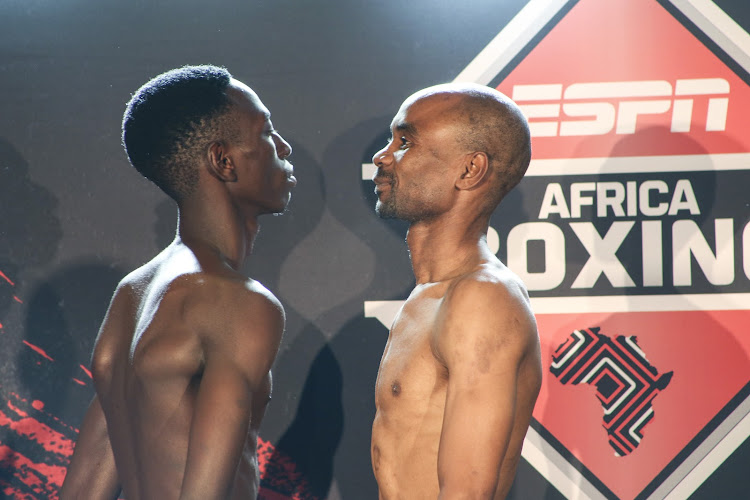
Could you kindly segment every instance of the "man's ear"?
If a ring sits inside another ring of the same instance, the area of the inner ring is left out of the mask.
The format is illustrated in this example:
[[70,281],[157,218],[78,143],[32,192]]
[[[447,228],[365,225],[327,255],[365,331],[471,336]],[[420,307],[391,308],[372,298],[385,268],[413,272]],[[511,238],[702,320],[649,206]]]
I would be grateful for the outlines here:
[[463,161],[461,174],[455,183],[455,187],[460,190],[470,190],[479,186],[488,179],[489,173],[489,159],[486,153],[482,152],[475,152],[466,155]]
[[209,145],[207,153],[208,169],[211,174],[223,182],[237,182],[237,175],[233,161],[227,150],[226,144],[219,141],[214,141]]

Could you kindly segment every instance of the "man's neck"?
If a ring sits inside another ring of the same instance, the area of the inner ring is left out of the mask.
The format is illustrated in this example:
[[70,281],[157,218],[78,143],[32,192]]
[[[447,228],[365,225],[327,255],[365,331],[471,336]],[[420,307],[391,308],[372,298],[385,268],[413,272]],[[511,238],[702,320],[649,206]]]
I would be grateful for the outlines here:
[[483,262],[491,259],[492,255],[486,243],[487,220],[477,220],[472,223],[448,218],[412,223],[407,234],[406,242],[409,248],[412,265],[417,284],[431,283],[449,280],[470,272]]
[[214,198],[208,203],[201,199],[191,200],[179,205],[178,237],[186,246],[212,250],[222,262],[237,271],[241,269],[245,260],[252,250],[253,243],[259,229],[258,215],[254,213],[246,213],[242,211],[227,199],[218,199]]

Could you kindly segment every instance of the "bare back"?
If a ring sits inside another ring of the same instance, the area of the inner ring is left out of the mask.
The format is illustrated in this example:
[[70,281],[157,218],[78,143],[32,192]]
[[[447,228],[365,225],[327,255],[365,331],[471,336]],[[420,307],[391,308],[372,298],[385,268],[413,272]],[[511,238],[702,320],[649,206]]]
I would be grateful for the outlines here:
[[[281,333],[278,324],[281,307],[273,296],[260,285],[209,259],[201,261],[185,246],[175,249],[171,247],[122,281],[115,294],[96,343],[93,366],[97,394],[105,416],[120,483],[126,499],[177,498],[182,489],[188,489],[188,469],[203,474],[194,462],[189,468],[189,456],[200,460],[201,447],[231,456],[215,458],[229,461],[218,474],[231,474],[230,498],[256,498],[259,483],[256,450],[258,430],[271,390],[270,368]],[[244,361],[233,357],[233,351],[243,351],[242,345],[251,345],[245,350],[256,374],[244,376],[247,367],[232,367]],[[276,326],[259,331],[250,325],[238,327],[238,311],[244,316],[257,316],[255,324],[269,323]],[[210,427],[223,427],[220,419],[225,412],[235,416],[236,421],[226,423],[235,430],[221,429],[216,436]],[[220,395],[235,388],[248,401],[237,403]]]
[[522,283],[498,261],[483,264],[473,272],[448,281],[418,285],[404,304],[393,324],[380,365],[376,386],[376,413],[372,433],[372,463],[382,499],[436,499],[442,488],[449,488],[454,477],[467,479],[487,477],[487,490],[482,497],[500,499],[505,497],[512,483],[521,449],[541,382],[539,345],[535,322],[528,306],[528,298]]

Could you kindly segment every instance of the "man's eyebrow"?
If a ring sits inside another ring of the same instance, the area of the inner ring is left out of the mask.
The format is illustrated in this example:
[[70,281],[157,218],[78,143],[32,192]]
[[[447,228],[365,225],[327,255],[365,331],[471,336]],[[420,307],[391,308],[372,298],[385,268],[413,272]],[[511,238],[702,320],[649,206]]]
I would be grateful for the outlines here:
[[416,127],[412,123],[408,122],[401,122],[393,126],[394,130],[398,132],[404,132],[414,137],[418,135]]

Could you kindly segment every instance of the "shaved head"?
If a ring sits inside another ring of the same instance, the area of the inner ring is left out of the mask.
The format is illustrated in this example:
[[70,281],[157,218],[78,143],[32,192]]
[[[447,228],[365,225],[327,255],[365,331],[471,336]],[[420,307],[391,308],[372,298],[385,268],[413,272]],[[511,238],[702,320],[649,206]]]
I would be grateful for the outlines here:
[[451,114],[451,119],[457,121],[456,146],[467,152],[484,152],[489,159],[490,173],[490,191],[485,209],[491,212],[508,192],[519,183],[528,168],[531,157],[531,145],[529,127],[526,119],[516,104],[506,96],[493,88],[476,84],[452,83],[433,86],[415,93],[404,102],[403,106],[408,106],[418,101],[427,100],[439,100],[445,103],[445,113]]

